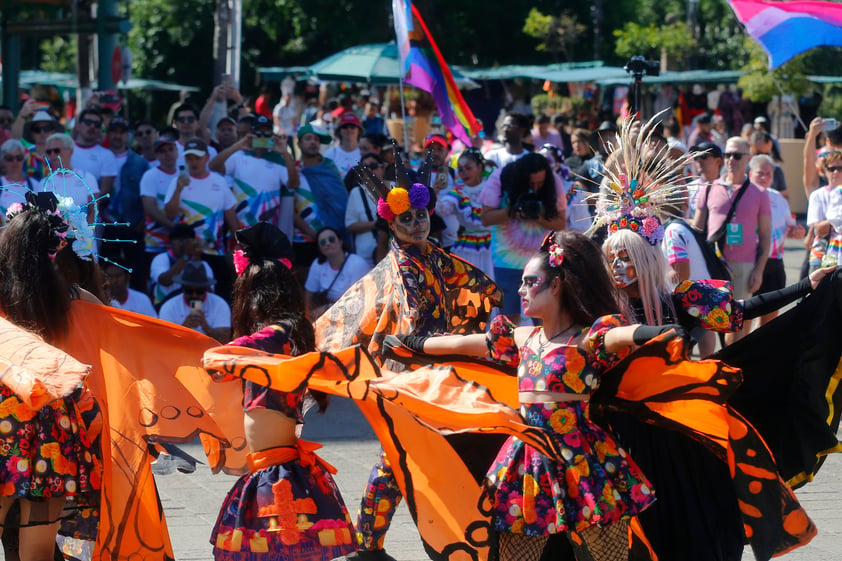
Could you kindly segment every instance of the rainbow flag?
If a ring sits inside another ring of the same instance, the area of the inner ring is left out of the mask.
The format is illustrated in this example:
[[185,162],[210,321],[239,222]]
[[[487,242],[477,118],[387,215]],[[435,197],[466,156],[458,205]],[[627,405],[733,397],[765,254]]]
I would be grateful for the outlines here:
[[769,69],[776,69],[795,56],[818,46],[842,46],[842,3],[823,1],[789,1],[785,2],[760,0],[729,0],[730,5],[750,36],[760,43],[769,56]]
[[480,132],[480,127],[456,85],[455,81],[442,55],[417,10],[410,0],[393,0],[393,17],[399,53],[404,81],[429,93],[433,96],[443,123],[454,135],[468,145],[472,144],[470,138]]

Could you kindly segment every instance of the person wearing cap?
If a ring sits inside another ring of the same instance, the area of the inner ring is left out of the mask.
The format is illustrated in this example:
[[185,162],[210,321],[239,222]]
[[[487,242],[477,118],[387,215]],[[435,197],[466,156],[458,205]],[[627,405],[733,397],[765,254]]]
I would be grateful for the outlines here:
[[690,147],[689,151],[694,153],[694,164],[695,172],[697,177],[688,183],[688,206],[685,217],[689,218],[693,218],[696,211],[696,200],[700,190],[704,190],[707,186],[718,180],[722,171],[723,161],[722,152],[717,144],[708,141]]
[[216,128],[215,137],[211,144],[220,152],[230,147],[240,138],[238,135],[238,123],[233,117],[226,115],[217,122]]
[[343,180],[349,170],[359,162],[360,158],[359,139],[363,133],[363,129],[359,119],[352,111],[344,111],[339,118],[335,134],[340,143],[330,148],[325,152],[324,156],[334,162],[340,173]]
[[[774,145],[774,149],[777,154],[781,153],[779,141],[777,137],[771,133],[771,125],[767,117],[762,115],[755,118],[753,122],[753,127],[754,131],[767,132],[771,138]],[[749,142],[751,142],[749,137]]]
[[155,305],[159,306],[170,295],[182,289],[181,285],[175,282],[175,278],[180,275],[188,263],[193,263],[203,267],[208,278],[213,280],[213,273],[209,265],[202,260],[202,245],[196,238],[194,228],[187,224],[176,224],[169,232],[170,249],[157,254],[152,260],[150,267],[150,275],[151,291]]
[[223,235],[223,223],[233,232],[240,228],[236,212],[236,200],[224,177],[214,172],[208,170],[208,147],[204,140],[195,137],[184,144],[184,153],[187,169],[171,182],[165,198],[164,209],[169,219],[174,221],[179,220],[194,226],[197,236],[203,243],[204,259],[209,263],[219,284],[218,293],[224,298],[228,298],[233,282],[233,268],[225,256],[225,247]]
[[164,208],[167,193],[170,185],[177,175],[176,163],[178,156],[175,136],[163,133],[155,140],[154,147],[157,165],[150,167],[143,175],[140,182],[140,192],[145,215],[145,248],[147,261],[151,261],[156,255],[166,251],[170,245],[168,234],[174,223],[167,215]]
[[706,142],[713,142],[712,129],[712,118],[710,113],[703,113],[695,119],[695,128],[689,135],[687,140],[688,146],[697,145]]
[[98,109],[86,108],[78,116],[75,123],[75,145],[72,156],[72,167],[89,171],[96,179],[99,187],[92,189],[102,194],[111,193],[118,170],[116,160],[112,152],[99,144],[104,125],[104,118]]
[[432,154],[431,185],[437,195],[437,200],[435,211],[445,223],[440,235],[440,241],[443,248],[449,251],[457,239],[460,225],[459,220],[451,206],[442,204],[441,194],[452,191],[455,187],[454,170],[446,165],[451,147],[446,137],[440,134],[431,134],[426,137],[424,146],[425,150],[429,150]]
[[140,120],[135,123],[135,131],[134,135],[135,145],[135,151],[145,158],[150,167],[158,165],[157,158],[155,152],[155,141],[157,140],[159,133],[154,123],[148,120]]
[[143,292],[147,291],[148,271],[147,262],[145,258],[145,215],[140,186],[141,179],[149,167],[144,157],[129,149],[129,122],[120,115],[113,117],[107,127],[107,135],[110,149],[114,156],[117,170],[111,196],[107,199],[104,213],[106,221],[120,223],[105,225],[102,236],[109,240],[131,240],[135,243],[113,242],[119,244],[128,268],[133,270],[132,281],[132,288]]
[[27,150],[24,165],[24,173],[33,179],[39,181],[49,173],[47,168],[45,155],[46,139],[58,129],[58,123],[48,110],[48,103],[30,98],[23,106],[12,126],[11,137],[18,140],[25,141],[25,132],[27,122],[29,135],[32,140],[32,144]]
[[305,274],[310,264],[319,255],[315,240],[316,231],[325,226],[330,226],[345,236],[345,216],[348,200],[348,194],[339,170],[333,161],[323,156],[320,152],[321,145],[330,143],[330,137],[319,130],[312,124],[306,124],[298,129],[297,133],[301,158],[297,163],[301,177],[301,184],[295,192],[295,229],[293,244],[296,260],[296,269],[299,274]]
[[[208,133],[206,127],[201,127],[199,119],[200,116],[198,110],[191,104],[185,103],[178,106],[175,110],[172,125],[178,132],[176,145],[179,155],[177,163],[178,166],[185,165],[185,159],[184,155],[185,143],[191,139],[198,138],[205,142],[207,141]],[[217,155],[217,150],[211,146],[206,146],[205,150],[211,158]]]
[[528,152],[523,145],[523,140],[530,128],[529,118],[524,114],[516,112],[511,112],[507,114],[502,123],[500,129],[504,146],[490,151],[485,155],[485,159],[494,163],[500,169],[526,155]]
[[231,332],[231,309],[224,299],[209,290],[216,282],[206,274],[206,270],[200,263],[188,262],[180,273],[174,277],[173,281],[182,287],[181,293],[174,295],[163,303],[159,312],[159,319],[184,326],[208,335],[221,343],[230,342]]
[[232,190],[237,201],[237,214],[240,222],[246,226],[253,226],[262,220],[277,226],[289,239],[293,237],[294,192],[300,185],[299,175],[293,157],[289,152],[285,135],[273,135],[273,124],[270,118],[260,115],[255,120],[250,133],[221,152],[211,160],[209,166],[211,170],[229,177],[234,181]]
[[100,263],[104,281],[104,287],[107,297],[110,306],[155,318],[157,318],[157,313],[148,296],[143,292],[130,287],[130,280],[133,274],[129,270],[129,262],[121,256],[112,255],[107,257],[108,260],[102,259]]

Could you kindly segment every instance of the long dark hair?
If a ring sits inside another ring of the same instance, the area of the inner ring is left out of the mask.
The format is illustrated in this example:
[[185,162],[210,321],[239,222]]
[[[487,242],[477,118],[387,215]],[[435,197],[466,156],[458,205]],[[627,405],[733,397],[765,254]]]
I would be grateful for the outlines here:
[[[569,231],[561,231],[548,236],[536,256],[541,259],[541,268],[550,276],[558,276],[562,282],[561,300],[560,307],[568,312],[572,320],[581,325],[590,326],[598,318],[605,315],[620,314],[626,315],[625,299],[612,279],[602,250],[595,242],[580,233]],[[563,264],[559,267],[552,267],[549,262],[549,249],[552,241],[564,251]]]
[[[306,317],[305,302],[303,292],[293,272],[285,264],[272,260],[263,260],[250,263],[234,283],[232,302],[232,324],[235,337],[250,334],[271,325],[280,325],[286,329],[290,337],[291,355],[296,356],[316,350],[314,327]],[[319,407],[321,413],[328,407],[328,396],[321,392],[309,390]]]
[[543,155],[535,153],[529,153],[515,162],[504,167],[501,173],[501,186],[508,202],[508,213],[511,218],[515,217],[517,204],[522,197],[531,193],[531,188],[529,178],[531,174],[545,171],[545,178],[543,184],[534,195],[543,205],[543,217],[549,220],[558,216],[557,201],[554,174],[550,167],[549,162]]
[[70,292],[68,286],[55,270],[50,253],[56,250],[56,236],[49,218],[44,213],[30,208],[14,216],[0,232],[0,308],[8,320],[43,337],[47,342],[54,343],[62,339],[69,331]]

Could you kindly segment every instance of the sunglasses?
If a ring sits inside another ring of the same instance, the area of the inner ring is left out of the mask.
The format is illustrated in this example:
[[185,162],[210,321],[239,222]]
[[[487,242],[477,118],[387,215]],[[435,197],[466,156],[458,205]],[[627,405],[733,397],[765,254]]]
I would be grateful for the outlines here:
[[3,124],[7,125],[12,123],[14,121],[10,118],[0,118],[0,124]]
[[727,152],[723,154],[726,159],[732,158],[737,161],[740,161],[744,155],[743,153],[737,152]]
[[153,135],[156,131],[153,129],[148,129],[144,130],[139,130],[135,132],[136,136],[149,136]]
[[208,291],[204,288],[199,287],[197,288],[183,287],[183,293],[186,295],[190,295],[199,296],[203,295]]
[[53,155],[57,155],[61,153],[63,149],[61,148],[54,148],[50,149],[46,149],[44,153],[48,156]]
[[262,137],[266,138],[271,137],[273,136],[273,132],[270,130],[257,130],[252,133],[255,137]]
[[374,171],[382,167],[382,164],[378,163],[370,163],[366,164],[363,164],[362,167],[372,171]]
[[50,126],[32,126],[31,130],[33,134],[38,134],[47,132],[51,132],[54,128]]
[[19,154],[20,155],[10,155],[10,154],[4,156],[4,160],[8,162],[16,161],[21,162],[24,160],[24,156]]
[[832,173],[842,171],[842,166],[827,166],[827,170]]
[[176,121],[180,123],[191,123],[196,121],[196,117],[191,115],[192,116],[180,116],[176,118]]
[[102,121],[100,120],[88,119],[86,118],[81,120],[81,123],[87,126],[93,127],[97,127],[97,128],[102,126]]
[[330,237],[323,238],[319,241],[319,245],[322,246],[326,246],[330,244],[334,243],[338,240],[336,236],[328,236]]
[[704,154],[696,156],[693,158],[697,161],[705,160],[712,156],[708,155],[710,154]]

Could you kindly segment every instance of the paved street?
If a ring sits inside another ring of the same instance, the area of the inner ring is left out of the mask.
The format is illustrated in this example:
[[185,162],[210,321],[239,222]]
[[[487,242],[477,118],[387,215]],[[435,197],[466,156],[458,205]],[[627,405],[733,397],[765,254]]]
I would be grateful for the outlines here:
[[[233,476],[211,475],[206,467],[200,466],[196,473],[187,476],[179,473],[156,478],[166,512],[177,561],[208,560],[212,558],[208,537],[224,495],[236,480]],[[336,479],[353,517],[371,467],[378,457],[379,445],[367,423],[355,405],[347,400],[334,398],[325,416],[309,414],[303,437],[324,444],[319,454],[339,469]],[[785,561],[833,561],[842,559],[842,511],[839,507],[839,497],[842,490],[842,454],[828,458],[815,481],[798,491],[798,497],[819,528],[819,533],[812,543],[778,559]],[[427,559],[416,531],[406,509],[401,506],[386,540],[387,549],[398,561],[423,561]],[[789,241],[786,261],[788,282],[795,281],[803,254],[797,242]],[[197,444],[186,447],[193,456],[201,457],[201,449]],[[750,561],[755,558],[747,548],[743,561]]]

